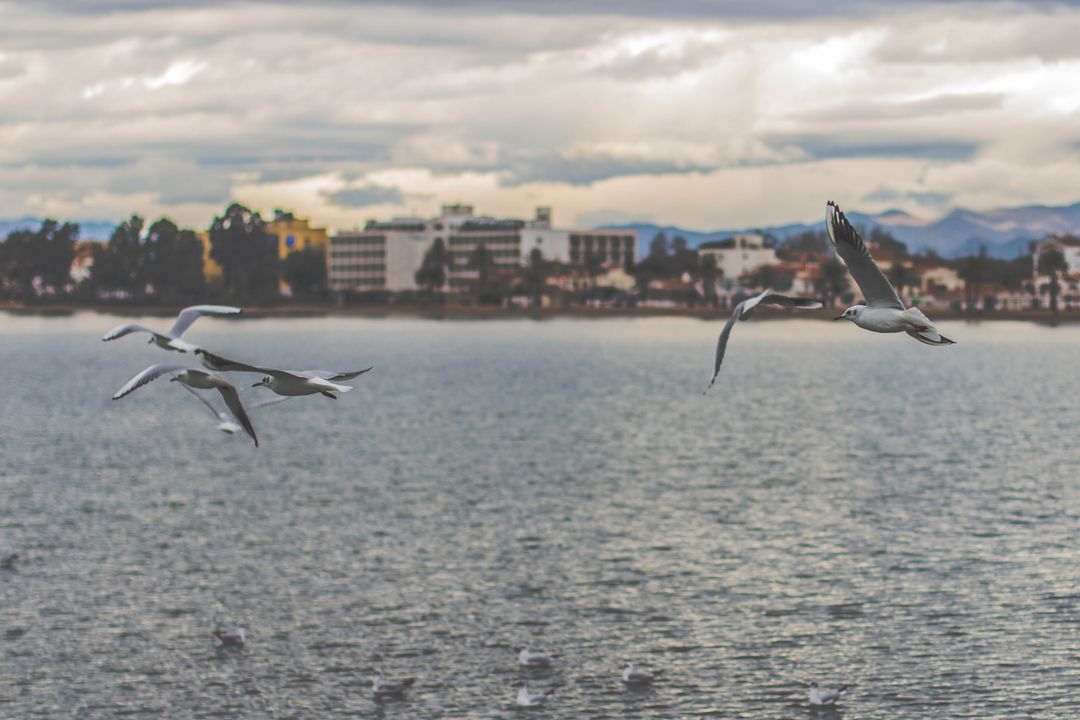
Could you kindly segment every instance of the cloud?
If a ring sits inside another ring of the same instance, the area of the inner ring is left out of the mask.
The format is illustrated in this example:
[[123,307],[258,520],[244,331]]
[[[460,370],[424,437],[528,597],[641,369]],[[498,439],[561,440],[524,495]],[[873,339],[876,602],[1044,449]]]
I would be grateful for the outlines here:
[[323,193],[329,203],[340,207],[353,208],[360,208],[384,204],[397,205],[402,203],[404,196],[398,188],[373,185],[367,185],[330,192]]

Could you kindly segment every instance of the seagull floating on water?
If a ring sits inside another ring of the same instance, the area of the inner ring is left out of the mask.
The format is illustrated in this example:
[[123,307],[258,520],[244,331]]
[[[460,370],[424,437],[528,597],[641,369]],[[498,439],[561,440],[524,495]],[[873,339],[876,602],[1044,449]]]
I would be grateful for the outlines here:
[[515,704],[520,707],[537,707],[543,705],[555,691],[555,688],[546,688],[531,692],[526,681],[521,681],[518,686]]
[[716,381],[725,353],[730,334],[736,321],[748,319],[758,305],[774,305],[806,309],[820,308],[824,305],[818,298],[794,297],[774,293],[769,289],[737,304],[722,330],[718,340],[714,364],[714,369],[705,393]]
[[809,704],[812,706],[834,706],[847,690],[850,687],[846,685],[832,690],[828,690],[821,688],[815,680],[810,683],[809,696]]
[[21,557],[20,553],[14,552],[4,556],[2,560],[0,560],[0,569],[8,571],[18,571],[18,563]]
[[164,374],[174,373],[171,381],[181,383],[192,388],[217,390],[234,418],[258,448],[258,440],[252,423],[242,403],[235,387],[219,375],[178,365],[156,364],[146,368],[130,380],[113,396],[113,400],[120,399]]
[[526,648],[523,647],[518,649],[518,664],[523,667],[532,668],[550,667],[553,663],[554,659],[552,655],[541,652],[531,652]]
[[218,316],[239,314],[243,311],[238,307],[211,305],[198,305],[182,309],[173,325],[167,333],[161,333],[138,324],[124,324],[112,329],[102,337],[102,341],[111,341],[135,332],[143,332],[148,333],[152,336],[149,342],[155,344],[162,349],[180,352],[187,352],[196,350],[198,346],[185,341],[180,338],[192,324],[200,317],[204,315]]
[[377,696],[382,696],[401,695],[416,682],[416,678],[411,677],[398,680],[387,680],[380,668],[374,668],[372,678],[372,687],[373,693]]
[[[211,412],[219,422],[215,429],[231,435],[240,432],[243,428],[233,420],[230,414],[218,409],[202,394],[185,384],[181,383],[183,387],[202,402]],[[250,403],[246,407],[249,414],[261,408],[281,403],[291,399],[286,396],[277,396]]]
[[862,239],[835,202],[828,201],[826,211],[826,224],[829,237],[837,253],[843,261],[862,292],[866,303],[850,307],[835,320],[848,319],[861,328],[880,333],[893,333],[904,332],[925,344],[939,346],[955,344],[952,340],[942,336],[930,320],[916,307],[906,308],[893,287],[880,270]]
[[282,370],[255,366],[231,360],[199,348],[194,352],[206,367],[213,370],[261,373],[264,377],[251,387],[265,386],[281,396],[297,396],[319,394],[336,400],[335,392],[349,392],[353,387],[339,384],[343,381],[350,380],[371,370],[372,366],[361,370],[344,372],[321,370]]
[[623,668],[622,677],[622,681],[629,685],[642,685],[651,684],[656,677],[662,674],[662,670],[649,671],[642,668],[635,667],[632,663],[627,662]]
[[219,629],[212,630],[212,634],[221,642],[222,647],[239,648],[246,646],[246,636],[244,628],[240,627],[227,631]]

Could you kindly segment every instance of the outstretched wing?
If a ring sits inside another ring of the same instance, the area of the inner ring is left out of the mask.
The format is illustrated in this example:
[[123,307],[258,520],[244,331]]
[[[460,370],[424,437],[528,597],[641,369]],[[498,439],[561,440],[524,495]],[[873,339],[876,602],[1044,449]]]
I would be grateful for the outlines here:
[[242,309],[230,306],[208,305],[197,305],[182,309],[168,334],[173,338],[180,338],[196,319],[203,315],[213,315],[218,316],[240,314]]
[[823,307],[823,302],[817,298],[798,297],[781,295],[771,292],[761,300],[761,304],[776,305],[786,307],[805,309],[813,309]]
[[135,332],[145,332],[157,336],[160,334],[155,331],[139,324],[124,324],[114,328],[103,335],[102,341],[111,341]]
[[734,310],[724,326],[719,336],[716,350],[713,373],[707,386],[703,394],[707,392],[713,385],[719,372],[726,350],[726,346],[733,327],[742,315],[747,304],[755,300],[760,298],[760,295],[737,304]]
[[828,200],[826,212],[826,224],[829,237],[837,253],[843,261],[862,292],[868,306],[872,307],[905,309],[895,290],[877,266],[864,242],[836,203]]
[[144,369],[130,380],[119,390],[113,395],[112,399],[117,400],[129,394],[140,387],[149,383],[164,374],[178,371],[187,370],[185,366],[179,365],[155,364]]
[[203,394],[183,383],[180,383],[182,386],[202,402],[211,412],[218,421],[224,421],[228,420],[228,416],[224,413],[216,409],[211,402],[204,397]]
[[226,383],[216,386],[230,412],[246,433],[254,442],[255,446],[258,447],[259,443],[252,423],[241,401],[237,390],[231,384]]
[[315,377],[336,382],[347,381],[366,373],[373,369],[373,366],[358,371],[346,372],[327,371],[321,370],[306,371],[302,374],[312,377]]
[[237,361],[232,360],[200,348],[194,351],[204,366],[209,369],[220,372],[249,372],[261,374],[270,374],[268,370]]

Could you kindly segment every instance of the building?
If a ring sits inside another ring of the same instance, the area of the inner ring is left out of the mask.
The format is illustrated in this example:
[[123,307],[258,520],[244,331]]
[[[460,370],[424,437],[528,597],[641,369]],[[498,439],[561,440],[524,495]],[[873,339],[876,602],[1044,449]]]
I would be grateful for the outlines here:
[[1061,236],[1048,238],[1036,244],[1032,254],[1033,268],[1033,275],[1038,275],[1038,267],[1041,254],[1052,247],[1059,250],[1063,256],[1070,274],[1075,273],[1080,273],[1080,238],[1068,236]]
[[278,254],[280,260],[284,260],[291,252],[310,249],[320,249],[325,252],[328,245],[329,237],[325,228],[312,227],[307,219],[298,218],[291,212],[274,209],[274,219],[265,224],[265,231],[278,239]]
[[708,256],[713,257],[723,279],[734,280],[764,265],[774,265],[780,263],[774,248],[765,247],[763,235],[758,234],[736,236],[728,239],[703,243],[698,248],[699,256],[703,259]]
[[211,246],[209,230],[196,232],[197,237],[201,241],[203,249],[203,275],[207,284],[216,284],[221,282],[223,278],[223,271],[221,267],[210,255],[211,250]]
[[544,260],[583,265],[588,258],[602,266],[621,265],[635,260],[637,237],[633,231],[558,229],[551,227],[551,208],[539,207],[531,220],[493,218],[475,215],[471,204],[442,205],[440,215],[431,219],[403,218],[383,222],[371,220],[364,229],[342,231],[330,238],[328,258],[328,277],[331,290],[340,292],[382,290],[398,292],[416,290],[415,274],[428,250],[438,240],[442,240],[447,252],[447,286],[452,290],[462,288],[479,275],[469,261],[482,243],[496,268],[520,267],[528,263],[534,250],[539,250]]

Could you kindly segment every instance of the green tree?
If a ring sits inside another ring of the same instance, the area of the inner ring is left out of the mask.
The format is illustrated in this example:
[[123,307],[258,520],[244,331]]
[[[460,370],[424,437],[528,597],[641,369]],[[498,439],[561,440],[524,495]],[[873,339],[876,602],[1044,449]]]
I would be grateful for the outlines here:
[[320,247],[308,247],[288,254],[282,264],[282,276],[284,281],[289,287],[296,298],[314,299],[325,297],[327,292],[327,273],[325,251]]
[[847,277],[847,270],[841,261],[835,258],[830,258],[821,265],[815,281],[815,288],[825,299],[825,303],[827,307],[835,304],[836,299],[841,297],[848,288]]
[[241,300],[270,300],[278,295],[279,260],[277,238],[266,232],[264,222],[259,214],[238,203],[232,203],[222,216],[215,218],[209,232],[211,244],[210,257],[221,266],[224,286],[227,292]]
[[146,271],[146,258],[142,235],[145,221],[138,215],[132,215],[129,219],[122,222],[114,229],[107,244],[96,246],[93,252],[93,263],[90,273],[91,286],[97,291],[123,292],[138,300],[144,299],[147,280]]
[[774,266],[766,264],[761,266],[749,275],[749,281],[752,286],[763,290],[768,289],[783,289],[778,286],[782,279]]
[[45,219],[37,230],[17,230],[9,234],[2,247],[0,267],[4,286],[9,294],[23,300],[33,299],[41,292],[63,294],[67,292],[70,281],[71,266],[75,256],[75,245],[79,231],[78,225],[69,223],[61,224],[52,219]]
[[718,277],[721,273],[716,264],[716,259],[711,253],[701,258],[700,263],[700,275],[703,287],[703,294],[706,306],[715,307],[717,304],[716,284]]
[[425,254],[420,267],[414,274],[415,283],[433,294],[443,288],[446,282],[447,255],[445,246],[441,238],[437,238]]
[[584,266],[586,274],[590,281],[590,285],[594,282],[596,277],[600,275],[602,271],[603,260],[601,255],[590,250],[586,250],[584,260]]
[[1058,316],[1058,297],[1060,289],[1058,278],[1059,272],[1062,276],[1069,270],[1063,254],[1058,248],[1051,246],[1039,253],[1037,268],[1038,273],[1049,276],[1050,282],[1050,306],[1052,315],[1055,322]]
[[479,242],[472,252],[469,256],[467,263],[469,269],[477,271],[479,284],[482,286],[487,284],[490,278],[490,272],[495,264],[495,260],[493,254],[488,250],[483,242]]
[[173,303],[200,298],[205,289],[202,242],[192,230],[180,228],[169,219],[162,218],[150,226],[142,246],[145,254],[145,277],[152,286],[156,297],[160,302]]
[[980,295],[982,283],[987,279],[988,262],[986,246],[981,246],[978,254],[962,258],[958,274],[965,282],[965,303],[968,313],[973,313]]
[[685,237],[679,235],[674,238],[672,244],[672,254],[669,263],[671,272],[675,275],[680,277],[684,274],[688,274],[692,277],[696,277],[698,270],[698,253],[688,247]]
[[898,260],[893,263],[888,272],[888,278],[896,290],[898,295],[902,297],[904,288],[912,286],[917,282],[917,278],[909,267],[902,262]]
[[544,286],[548,273],[548,268],[539,248],[534,248],[530,254],[525,273],[525,286],[530,295],[533,308],[541,306]]

